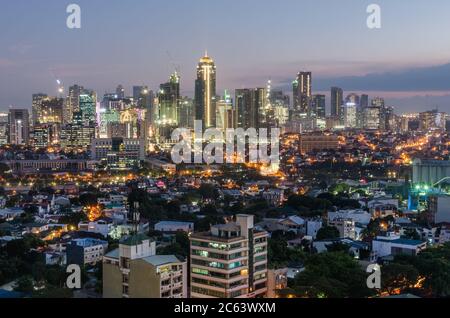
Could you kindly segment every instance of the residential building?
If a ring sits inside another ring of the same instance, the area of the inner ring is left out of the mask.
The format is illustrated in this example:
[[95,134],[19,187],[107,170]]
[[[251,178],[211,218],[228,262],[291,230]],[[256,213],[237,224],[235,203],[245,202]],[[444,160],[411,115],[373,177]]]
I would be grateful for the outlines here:
[[66,247],[67,260],[67,264],[77,264],[81,266],[88,265],[94,265],[99,262],[101,262],[104,255],[106,251],[108,246],[108,242],[101,240],[89,238],[84,238],[80,239],[75,239],[70,242]]
[[196,298],[247,298],[264,297],[267,292],[267,244],[268,232],[255,230],[253,223],[254,215],[236,215],[236,222],[230,222],[226,224],[212,226],[209,232],[192,234],[190,238],[191,244],[191,271],[191,297]]

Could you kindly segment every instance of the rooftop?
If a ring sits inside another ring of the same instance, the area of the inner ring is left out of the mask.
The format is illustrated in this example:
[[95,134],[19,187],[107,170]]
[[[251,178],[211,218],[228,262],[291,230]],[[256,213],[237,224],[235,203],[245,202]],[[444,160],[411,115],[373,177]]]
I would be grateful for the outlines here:
[[141,260],[143,260],[155,266],[159,266],[167,264],[183,262],[176,257],[177,256],[171,255],[154,255],[152,256],[146,257]]
[[144,234],[134,234],[136,235],[129,236],[120,241],[120,244],[131,246],[138,245],[143,243],[143,241],[149,240],[153,240]]

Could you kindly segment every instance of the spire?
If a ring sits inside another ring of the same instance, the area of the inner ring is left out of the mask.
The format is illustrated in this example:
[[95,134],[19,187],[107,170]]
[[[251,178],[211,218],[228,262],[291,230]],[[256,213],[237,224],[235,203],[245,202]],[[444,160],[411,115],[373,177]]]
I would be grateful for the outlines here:
[[208,52],[206,48],[205,53],[205,57],[208,57]]

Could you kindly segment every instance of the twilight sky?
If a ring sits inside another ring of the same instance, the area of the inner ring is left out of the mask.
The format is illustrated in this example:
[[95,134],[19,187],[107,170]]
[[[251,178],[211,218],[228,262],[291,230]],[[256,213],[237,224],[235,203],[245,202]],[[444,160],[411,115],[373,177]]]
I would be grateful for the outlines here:
[[[154,90],[167,79],[175,64],[180,68],[183,94],[192,96],[196,65],[206,49],[215,60],[218,70],[218,90],[263,86],[270,77],[276,87],[290,89],[290,83],[299,70],[313,71],[313,92],[328,92],[330,86],[339,85],[347,92],[367,92],[370,96],[381,95],[399,111],[414,111],[435,108],[450,112],[450,43],[448,39],[450,27],[450,1],[443,0],[192,0],[15,0],[1,2],[0,10],[0,111],[11,105],[18,107],[31,107],[31,94],[41,92],[56,95],[56,78],[62,79],[65,88],[75,83],[97,90],[100,95],[122,83],[130,95],[132,85],[148,85]],[[66,6],[71,3],[80,4],[82,11],[82,29],[72,31],[66,27]],[[366,27],[366,7],[372,3],[378,3],[382,9],[382,29],[371,30]]]

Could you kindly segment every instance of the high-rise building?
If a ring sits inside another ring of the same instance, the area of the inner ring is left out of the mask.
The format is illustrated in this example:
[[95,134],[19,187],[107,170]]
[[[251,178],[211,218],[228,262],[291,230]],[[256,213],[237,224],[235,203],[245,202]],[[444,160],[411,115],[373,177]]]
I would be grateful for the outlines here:
[[72,123],[64,125],[61,130],[60,141],[62,148],[68,151],[72,150],[76,152],[85,151],[89,150],[92,142],[95,136],[95,125],[93,124],[86,125],[81,112],[74,112]]
[[187,266],[186,262],[173,255],[156,255],[156,243],[151,239],[142,234],[135,234],[120,241],[119,248],[110,252],[103,257],[103,298],[187,298]]
[[27,109],[9,109],[9,143],[15,145],[29,145],[30,129],[30,122],[29,113]]
[[197,78],[195,84],[195,116],[196,120],[202,120],[204,129],[216,126],[216,67],[213,60],[207,54],[201,59],[197,67]]
[[366,94],[362,94],[360,98],[360,105],[361,109],[363,109],[369,106],[369,96]]
[[312,109],[314,114],[319,118],[325,118],[326,116],[326,97],[327,96],[318,94],[313,96]]
[[97,120],[96,116],[97,112],[97,97],[95,92],[91,91],[90,92],[86,91],[84,93],[79,96],[79,107],[82,117],[83,122],[86,126],[94,124],[95,125]]
[[51,123],[47,123],[45,124],[38,124],[33,127],[33,134],[32,143],[35,148],[45,148],[59,143],[60,129],[60,125]]
[[431,130],[440,130],[445,131],[446,129],[446,114],[437,110],[433,110],[431,111],[423,112],[419,114],[419,129],[423,132],[427,132]]
[[160,85],[160,90],[158,94],[158,116],[157,121],[159,126],[171,126],[173,127],[178,125],[178,114],[180,102],[180,78],[175,71],[170,77],[168,82]]
[[267,243],[268,233],[254,228],[254,215],[236,215],[236,222],[230,222],[226,224],[211,226],[209,232],[191,234],[190,240],[191,245],[190,256],[191,298],[247,298],[264,297],[267,292]]
[[193,128],[194,126],[194,100],[188,97],[183,97],[180,102],[180,108],[178,121],[179,123],[179,127],[184,128]]
[[331,116],[337,118],[342,119],[342,115],[343,97],[343,90],[340,88],[336,87],[332,87],[331,90]]
[[345,127],[348,128],[356,128],[358,123],[357,116],[357,105],[353,102],[348,102],[344,105],[343,112],[343,122]]
[[50,97],[46,95],[42,94],[33,94],[32,115],[32,119],[33,125],[44,124],[62,124],[64,119],[64,99],[56,97]]
[[108,168],[115,169],[127,169],[135,166],[139,166],[140,162],[145,159],[145,145],[143,139],[128,139],[119,137],[115,138],[93,139],[91,147],[91,155],[93,160],[105,162]]
[[236,116],[235,114],[236,126],[238,128],[245,128],[243,129],[253,128],[257,129],[265,125],[265,118],[263,118],[261,111],[266,104],[267,97],[267,93],[266,88],[258,88],[254,89],[235,89],[235,108]]
[[116,94],[118,99],[124,99],[125,97],[125,90],[123,86],[122,85],[118,85],[116,89]]
[[230,94],[225,90],[224,96],[217,101],[217,118],[216,120],[217,128],[221,129],[224,131],[229,128],[234,128],[234,124],[235,122],[234,120],[233,101]]
[[382,129],[381,120],[381,108],[377,106],[370,106],[364,109],[364,129],[371,130],[378,130]]
[[32,97],[32,114],[31,123],[33,126],[39,123],[39,119],[42,115],[42,104],[44,100],[48,97],[47,95],[42,93],[37,93],[39,94],[33,94]]
[[154,96],[153,91],[152,91],[147,87],[149,86],[133,86],[133,99],[136,104],[138,108],[150,110],[152,109]]
[[79,102],[79,96],[84,93],[84,86],[74,85],[70,87],[69,88],[68,95],[66,99],[66,104],[64,114],[64,124],[71,123],[73,119],[73,114],[80,111]]
[[296,78],[293,83],[293,100],[294,104],[293,105],[294,111],[303,114],[310,114],[311,109],[312,87],[312,72],[299,72]]
[[8,143],[8,121],[9,116],[8,113],[4,112],[0,112],[0,146]]

